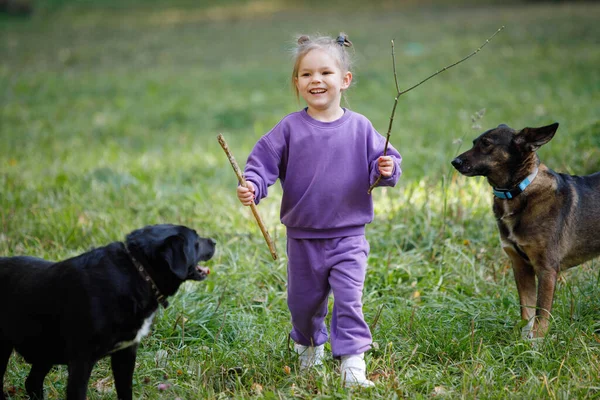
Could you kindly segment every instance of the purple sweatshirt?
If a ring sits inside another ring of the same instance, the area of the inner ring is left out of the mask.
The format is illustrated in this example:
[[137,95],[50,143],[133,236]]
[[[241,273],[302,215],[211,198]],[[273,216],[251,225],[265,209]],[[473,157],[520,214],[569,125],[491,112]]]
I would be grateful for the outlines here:
[[[313,119],[305,109],[286,116],[269,132],[258,141],[249,156],[245,169],[245,178],[254,184],[256,204],[267,195],[267,188],[279,179],[283,189],[283,194],[280,215],[281,221],[286,227],[288,236],[294,238],[311,238],[318,239],[360,235],[364,234],[366,224],[371,222],[374,216],[372,197],[367,192],[369,187],[379,176],[377,161],[384,151],[385,138],[377,132],[366,117],[347,109],[341,118],[332,122],[323,122]],[[401,174],[401,156],[390,144],[387,154],[395,159],[394,171],[390,177],[381,179],[378,186],[394,186]]]

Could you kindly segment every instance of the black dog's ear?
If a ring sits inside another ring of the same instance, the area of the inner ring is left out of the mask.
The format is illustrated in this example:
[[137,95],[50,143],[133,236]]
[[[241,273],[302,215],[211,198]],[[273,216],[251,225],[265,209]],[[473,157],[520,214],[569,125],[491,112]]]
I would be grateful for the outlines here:
[[554,122],[553,124],[537,128],[525,128],[515,135],[515,142],[523,149],[530,152],[535,152],[543,145],[549,142],[553,137],[558,128],[559,124]]
[[184,237],[177,235],[168,237],[164,242],[163,247],[161,252],[162,256],[169,266],[170,270],[179,278],[183,281],[187,276],[188,272],[187,269],[188,261],[186,253],[186,241]]

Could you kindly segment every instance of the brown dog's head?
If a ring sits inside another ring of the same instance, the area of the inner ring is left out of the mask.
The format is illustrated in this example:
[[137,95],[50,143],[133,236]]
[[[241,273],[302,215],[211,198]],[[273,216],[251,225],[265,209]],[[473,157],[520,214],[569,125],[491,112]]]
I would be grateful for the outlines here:
[[126,244],[132,255],[142,264],[166,295],[170,295],[174,293],[182,282],[186,280],[194,280],[199,281],[205,279],[209,273],[208,268],[199,266],[200,262],[209,260],[214,255],[216,243],[213,239],[200,237],[195,230],[182,226],[166,224],[148,226],[134,231],[127,235]]
[[514,179],[518,179],[522,174],[529,174],[539,161],[535,152],[543,145],[552,139],[558,127],[558,122],[547,126],[536,128],[527,128],[517,131],[503,124],[493,129],[488,130],[473,140],[473,147],[455,158],[451,163],[457,171],[466,176],[486,176],[490,184],[495,187],[509,187]]

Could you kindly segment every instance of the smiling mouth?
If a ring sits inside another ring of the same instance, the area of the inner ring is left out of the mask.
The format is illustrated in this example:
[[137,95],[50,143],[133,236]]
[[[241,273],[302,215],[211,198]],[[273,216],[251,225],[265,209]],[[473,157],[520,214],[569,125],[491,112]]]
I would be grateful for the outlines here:
[[311,89],[309,92],[312,94],[322,94],[326,92],[326,90],[324,89]]
[[201,265],[197,265],[196,268],[197,271],[202,275],[209,275],[210,273],[210,269],[206,267],[202,267]]

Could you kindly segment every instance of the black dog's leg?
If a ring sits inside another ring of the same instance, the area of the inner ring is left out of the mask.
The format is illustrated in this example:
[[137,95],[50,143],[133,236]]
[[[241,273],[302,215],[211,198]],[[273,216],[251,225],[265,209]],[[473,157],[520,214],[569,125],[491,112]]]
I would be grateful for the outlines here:
[[29,375],[26,380],[25,385],[26,391],[30,398],[37,400],[43,400],[44,396],[43,391],[43,382],[46,376],[51,369],[53,364],[44,364],[36,363],[32,365]]
[[80,359],[69,362],[68,367],[67,400],[85,400],[86,398],[88,384],[91,374],[95,362],[88,359]]
[[0,400],[5,400],[5,397],[3,391],[4,375],[6,371],[9,359],[12,352],[12,346],[2,342],[0,342]]
[[132,382],[138,345],[134,345],[116,352],[111,355],[111,365],[113,372],[117,394],[119,400],[132,400]]

